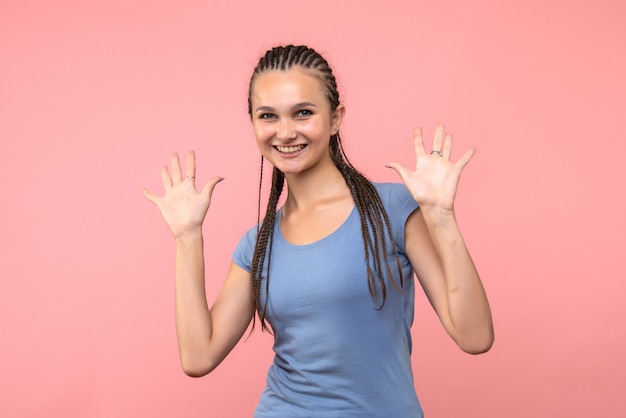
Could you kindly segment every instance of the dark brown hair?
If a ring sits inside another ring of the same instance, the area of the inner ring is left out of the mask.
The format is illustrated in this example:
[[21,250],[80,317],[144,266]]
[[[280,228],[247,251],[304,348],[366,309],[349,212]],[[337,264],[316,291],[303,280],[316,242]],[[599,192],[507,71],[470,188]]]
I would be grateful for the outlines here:
[[[330,151],[333,162],[344,178],[350,190],[360,217],[369,292],[375,301],[379,300],[379,287],[382,298],[378,309],[382,308],[386,299],[387,290],[382,273],[384,269],[395,288],[399,289],[393,277],[386,253],[388,239],[395,253],[397,249],[393,240],[389,219],[374,185],[350,163],[342,147],[339,132],[330,137]],[[259,225],[251,268],[254,292],[254,305],[262,325],[262,329],[270,331],[265,322],[267,300],[269,296],[269,274],[277,205],[284,186],[284,174],[274,166],[271,189],[263,222],[260,222],[260,199],[262,183],[263,161],[262,156],[259,192]],[[329,102],[331,114],[337,109],[340,103],[335,77],[327,61],[315,50],[306,46],[287,45],[275,47],[269,50],[260,58],[251,78],[248,97],[248,112],[252,117],[251,98],[254,81],[257,75],[269,70],[286,71],[295,66],[310,70],[313,75],[318,77]],[[261,303],[261,288],[264,270],[266,272],[265,285],[265,302]],[[400,260],[396,258],[401,287],[403,282]]]

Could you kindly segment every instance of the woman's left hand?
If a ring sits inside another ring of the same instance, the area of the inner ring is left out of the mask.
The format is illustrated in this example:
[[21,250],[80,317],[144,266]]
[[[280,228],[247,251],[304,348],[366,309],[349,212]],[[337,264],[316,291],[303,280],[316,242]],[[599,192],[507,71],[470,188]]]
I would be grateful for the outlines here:
[[394,169],[400,176],[405,185],[422,209],[432,209],[453,212],[454,208],[454,201],[461,172],[475,153],[475,147],[468,150],[456,163],[452,163],[450,159],[452,148],[452,135],[444,130],[444,124],[440,124],[436,127],[431,154],[425,151],[422,135],[421,127],[417,126],[414,132],[414,145],[416,156],[416,164],[413,172],[397,162],[387,163],[388,167]]

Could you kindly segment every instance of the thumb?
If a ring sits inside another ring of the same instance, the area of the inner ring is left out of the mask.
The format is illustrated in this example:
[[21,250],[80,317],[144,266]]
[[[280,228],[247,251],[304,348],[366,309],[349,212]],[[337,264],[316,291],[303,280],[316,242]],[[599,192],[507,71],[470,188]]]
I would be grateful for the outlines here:
[[386,167],[395,170],[401,178],[404,183],[408,177],[409,170],[404,166],[400,163],[395,162],[391,162],[386,164]]
[[156,201],[158,198],[159,197],[147,189],[146,188],[142,188],[142,194],[149,200],[156,204]]
[[206,196],[210,199],[212,195],[214,189],[217,184],[218,183],[224,180],[224,178],[220,176],[216,176],[208,180],[204,187],[203,188],[201,193]]
[[467,151],[457,162],[457,166],[459,166],[461,170],[467,165],[474,155],[476,151],[476,147],[473,147]]

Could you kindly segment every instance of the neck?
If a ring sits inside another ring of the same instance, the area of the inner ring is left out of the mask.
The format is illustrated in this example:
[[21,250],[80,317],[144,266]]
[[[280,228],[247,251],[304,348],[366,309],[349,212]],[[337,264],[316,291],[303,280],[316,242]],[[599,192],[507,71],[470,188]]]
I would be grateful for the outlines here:
[[339,169],[331,162],[329,164],[320,168],[314,172],[286,175],[288,194],[284,207],[286,211],[310,208],[322,204],[349,196],[351,196],[350,191]]

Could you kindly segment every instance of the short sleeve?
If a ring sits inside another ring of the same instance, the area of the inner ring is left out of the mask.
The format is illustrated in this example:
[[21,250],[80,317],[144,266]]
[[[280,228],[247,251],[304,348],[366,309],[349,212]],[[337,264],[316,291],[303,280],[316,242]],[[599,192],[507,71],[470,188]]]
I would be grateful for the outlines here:
[[400,183],[377,183],[375,185],[378,191],[390,221],[394,240],[400,251],[405,254],[405,244],[404,235],[405,225],[408,218],[418,207],[418,203],[413,198],[404,184]]
[[242,237],[234,250],[232,258],[235,263],[240,267],[249,272],[251,272],[251,264],[255,245],[257,230],[256,226],[246,232]]

